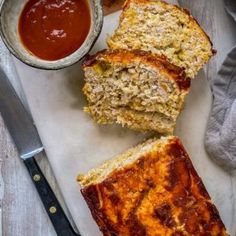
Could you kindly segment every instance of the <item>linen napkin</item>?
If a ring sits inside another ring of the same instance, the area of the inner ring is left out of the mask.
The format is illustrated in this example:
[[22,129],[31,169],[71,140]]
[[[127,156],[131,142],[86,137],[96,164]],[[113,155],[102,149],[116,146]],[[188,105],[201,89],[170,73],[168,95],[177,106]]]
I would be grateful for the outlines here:
[[[212,85],[213,99],[213,103],[211,112],[207,128],[205,139],[205,146],[207,151],[211,158],[215,159],[218,163],[226,167],[231,168],[236,168],[236,44],[235,47],[229,52],[218,73],[216,77],[217,78],[213,78]],[[236,0],[225,0],[225,6],[227,11],[234,19],[236,21]],[[235,25],[235,31],[236,29],[236,23]]]

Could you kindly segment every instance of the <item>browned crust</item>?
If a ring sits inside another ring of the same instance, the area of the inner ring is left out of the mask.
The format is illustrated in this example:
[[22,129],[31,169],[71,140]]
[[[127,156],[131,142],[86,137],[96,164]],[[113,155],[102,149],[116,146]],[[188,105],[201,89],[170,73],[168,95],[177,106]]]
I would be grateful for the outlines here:
[[96,54],[92,55],[88,54],[85,58],[82,65],[84,67],[82,68],[93,66],[98,60],[100,55],[107,52],[108,51],[107,49],[103,49],[103,50],[97,52]]
[[103,1],[103,5],[104,15],[107,15],[112,13],[121,9],[123,4],[124,4],[124,0],[103,0],[102,3]]
[[[158,177],[164,178],[153,172],[148,172],[146,167],[151,166],[160,165],[163,163],[155,163],[162,153],[150,154],[146,155],[124,169],[112,172],[103,182],[95,185],[91,185],[81,190],[95,220],[105,236],[120,235],[118,236],[128,235],[136,236],[154,235],[150,233],[158,227],[160,235],[217,235],[221,236],[228,235],[224,225],[215,206],[211,203],[209,195],[201,179],[194,168],[190,159],[183,146],[178,138],[173,138],[165,148],[164,153],[169,167],[167,172],[169,173],[166,178],[158,183]],[[138,219],[140,209],[143,210],[143,202],[148,198],[154,207],[153,214],[147,211],[143,220]],[[150,194],[157,186],[159,184],[165,187],[164,199],[161,193],[159,197],[154,193]],[[130,189],[131,193],[136,189],[138,196],[134,194],[135,198],[130,198],[125,195],[126,189]],[[179,212],[178,216],[179,222],[176,221],[172,214]],[[149,173],[148,178],[144,179],[136,176],[147,176],[143,173]],[[132,207],[125,208],[125,205],[128,201]],[[149,224],[145,224],[145,220],[150,220]],[[183,228],[180,230],[180,224]],[[114,216],[116,219],[114,224]]]
[[108,221],[104,213],[101,209],[100,205],[99,192],[98,186],[94,185],[91,185],[81,190],[81,192],[88,205],[88,206],[90,209],[93,217],[101,230],[105,236],[111,236],[113,231],[111,223]]
[[176,82],[177,83],[180,90],[189,90],[191,83],[191,79],[186,77],[186,75],[184,69],[170,63],[165,56],[153,55],[149,52],[147,52],[139,50],[133,50],[131,51],[119,49],[120,50],[106,50],[106,49],[99,52],[92,56],[88,56],[84,61],[83,64],[83,68],[93,66],[98,60],[102,58],[112,62],[127,64],[131,62],[136,60],[140,60],[142,62],[150,65],[157,68],[163,72],[168,73]]
[[[161,2],[167,5],[171,5],[176,8],[185,13],[189,16],[189,20],[195,22],[199,27],[199,28],[208,40],[210,42],[211,46],[212,55],[215,55],[217,52],[218,51],[213,48],[213,44],[210,38],[206,32],[203,29],[197,20],[193,17],[188,9],[180,7],[180,6],[174,4],[170,4],[162,0],[159,0],[159,2]],[[129,6],[131,2],[135,2],[143,4],[150,4],[150,0],[126,0],[122,8],[124,12]],[[120,17],[120,22],[122,21],[124,17],[122,13]]]

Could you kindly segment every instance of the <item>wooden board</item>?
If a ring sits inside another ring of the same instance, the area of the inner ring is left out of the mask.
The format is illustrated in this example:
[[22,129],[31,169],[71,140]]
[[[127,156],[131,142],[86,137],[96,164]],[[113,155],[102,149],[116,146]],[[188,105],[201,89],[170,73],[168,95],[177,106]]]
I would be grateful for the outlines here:
[[[5,187],[5,193],[3,201],[3,235],[6,236],[51,236],[55,235],[50,223],[42,207],[38,197],[23,166],[18,158],[16,151],[8,134],[2,120],[0,120],[0,157],[3,161],[3,171],[2,169]],[[200,0],[196,2],[185,0],[181,0],[182,5],[190,8],[194,15],[204,27],[207,32],[211,35],[214,43],[218,45],[221,43],[223,44],[224,40],[221,41],[217,29],[222,19],[227,27],[232,29],[232,34],[234,29],[232,21],[229,19],[225,20],[225,15],[222,0]],[[236,235],[236,217],[235,219],[236,211],[235,207],[236,205],[236,172],[226,173],[228,177],[225,183],[231,190],[230,200],[232,204],[230,209],[226,209],[228,212],[228,216],[226,224],[232,236]],[[40,163],[54,190],[58,192],[53,175],[46,159],[40,158]],[[216,58],[218,57],[222,57],[223,51],[221,53],[206,67],[207,75],[214,76],[216,72]],[[225,192],[219,194],[214,200],[219,207],[224,202]],[[226,47],[225,54],[229,45],[222,45]],[[208,178],[214,179],[214,175]],[[217,186],[213,186],[210,188],[214,188]]]

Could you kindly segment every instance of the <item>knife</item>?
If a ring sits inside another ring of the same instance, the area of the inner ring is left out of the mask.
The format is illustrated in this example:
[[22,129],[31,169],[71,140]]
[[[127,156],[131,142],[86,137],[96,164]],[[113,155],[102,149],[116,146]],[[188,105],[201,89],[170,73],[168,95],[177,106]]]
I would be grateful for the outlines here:
[[58,201],[50,186],[36,162],[34,156],[43,151],[44,149],[39,136],[36,128],[31,117],[27,112],[25,108],[20,99],[16,93],[6,74],[3,69],[5,68],[0,68],[0,112],[19,153],[19,155],[26,167],[35,186],[42,201],[46,211],[53,225],[58,236],[67,236],[80,235],[75,232]]

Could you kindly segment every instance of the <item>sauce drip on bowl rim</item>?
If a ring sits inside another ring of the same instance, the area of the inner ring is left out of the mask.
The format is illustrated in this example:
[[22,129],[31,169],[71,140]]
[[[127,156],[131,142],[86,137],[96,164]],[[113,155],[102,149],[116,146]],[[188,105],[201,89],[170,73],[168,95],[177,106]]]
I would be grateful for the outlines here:
[[85,0],[29,0],[26,4],[19,18],[19,33],[22,43],[32,54],[41,59],[51,61],[61,59],[75,52],[84,42],[89,32],[91,24],[91,19],[88,4]]

